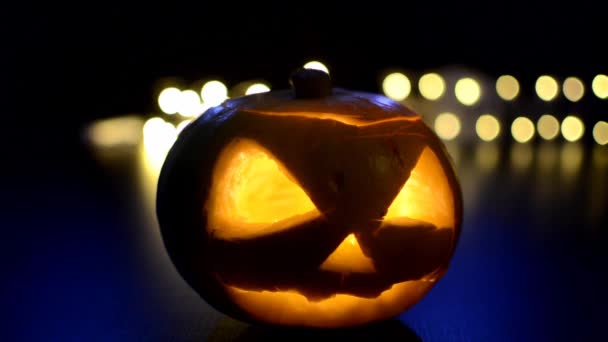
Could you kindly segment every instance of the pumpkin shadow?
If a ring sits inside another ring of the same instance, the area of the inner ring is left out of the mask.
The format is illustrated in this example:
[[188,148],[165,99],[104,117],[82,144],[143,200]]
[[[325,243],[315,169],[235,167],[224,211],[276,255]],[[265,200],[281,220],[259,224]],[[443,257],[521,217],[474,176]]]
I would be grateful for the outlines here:
[[319,341],[332,340],[339,341],[343,340],[362,341],[393,341],[418,342],[423,340],[409,327],[397,319],[387,320],[359,327],[336,329],[318,329],[296,328],[287,328],[266,326],[250,325],[232,319],[226,318],[219,322],[215,329],[206,341]]

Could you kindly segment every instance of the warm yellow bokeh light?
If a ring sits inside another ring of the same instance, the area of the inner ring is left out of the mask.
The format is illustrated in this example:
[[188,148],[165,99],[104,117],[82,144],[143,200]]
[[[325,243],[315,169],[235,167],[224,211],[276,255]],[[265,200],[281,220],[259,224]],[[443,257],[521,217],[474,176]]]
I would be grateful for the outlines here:
[[324,64],[318,61],[311,61],[306,63],[305,63],[303,67],[306,69],[310,69],[319,70],[329,74],[329,70],[328,69]]
[[180,110],[181,106],[181,97],[182,93],[180,89],[173,87],[168,87],[170,88],[163,89],[160,93],[158,97],[158,103],[160,110],[166,114],[172,115],[176,113]]
[[385,95],[394,100],[399,101],[403,100],[408,97],[411,91],[411,84],[409,78],[405,75],[399,72],[395,72],[388,75],[384,78],[382,85],[383,91]]
[[497,138],[500,132],[500,124],[498,120],[493,116],[489,114],[484,114],[479,117],[476,123],[476,130],[477,134],[482,140],[487,141],[491,141]]
[[216,106],[220,104],[225,101],[228,97],[228,90],[225,84],[220,81],[216,80],[212,80],[204,84],[201,90],[201,96],[203,103],[211,107]]
[[304,190],[296,183],[295,179],[281,163],[267,151],[253,140],[239,139],[226,146],[220,156],[213,172],[213,180],[209,202],[205,204],[208,215],[208,228],[211,234],[220,239],[245,238],[268,234],[292,227],[298,223],[310,220],[321,215]]
[[563,84],[562,90],[565,96],[569,101],[574,102],[578,102],[584,95],[585,90],[583,82],[579,78],[573,77],[568,77]]
[[593,129],[593,135],[594,139],[597,143],[601,145],[605,145],[608,144],[608,122],[602,121],[598,121],[595,125]]
[[608,76],[603,74],[599,74],[594,77],[594,78],[592,82],[592,89],[594,93],[598,98],[603,99],[607,99],[608,97]]
[[560,125],[558,119],[553,116],[549,114],[543,114],[539,119],[537,123],[537,129],[538,133],[543,139],[547,140],[551,140],[557,137],[559,133],[560,129]]
[[592,153],[592,157],[591,155],[593,165],[599,169],[605,170],[608,171],[608,151],[606,150],[608,146],[603,145],[605,146],[596,146],[594,147]]
[[584,150],[580,143],[568,143],[562,145],[560,156],[560,165],[563,172],[565,176],[575,176],[578,172],[583,161],[584,157]]
[[245,92],[245,95],[249,95],[267,92],[271,91],[270,90],[270,89],[266,84],[260,83],[254,83],[247,88]]
[[434,128],[436,133],[441,139],[448,140],[452,140],[458,136],[461,130],[461,126],[460,119],[453,113],[446,112],[438,115],[435,119],[434,124]]
[[457,81],[455,85],[455,95],[459,102],[467,106],[471,106],[477,103],[481,95],[481,88],[479,84],[475,79],[471,78],[462,78]]
[[147,159],[154,167],[160,169],[160,167],[164,161],[167,153],[175,141],[177,136],[177,132],[174,126],[170,123],[166,122],[160,117],[153,117],[146,121],[143,127],[143,141]]
[[532,163],[534,158],[534,150],[530,144],[515,144],[511,146],[510,153],[510,161],[511,167],[515,170],[520,172],[528,169]]
[[545,101],[550,101],[554,99],[558,95],[559,87],[557,81],[552,77],[547,75],[543,75],[538,78],[535,85],[535,89],[538,97]]
[[510,75],[503,75],[498,78],[496,82],[496,90],[498,95],[503,99],[509,101],[514,100],[518,96],[520,89],[519,83],[517,79]]
[[176,127],[176,132],[179,134],[186,126],[192,122],[192,120],[182,120]]
[[438,74],[434,73],[430,73],[422,76],[419,80],[418,85],[420,94],[425,98],[429,100],[436,100],[440,98],[444,94],[446,85],[444,79]]
[[559,156],[558,145],[553,143],[543,143],[539,145],[537,154],[538,158],[538,166],[540,171],[544,174],[550,174],[554,170],[558,160]]
[[579,140],[583,136],[584,132],[584,125],[581,119],[575,116],[570,115],[566,117],[562,122],[561,127],[561,132],[563,136],[567,141],[574,142]]
[[533,137],[535,132],[535,128],[533,122],[529,118],[523,117],[517,117],[513,122],[511,126],[511,133],[513,137],[516,141],[520,143],[524,143],[530,141]]
[[181,92],[181,93],[179,114],[185,117],[194,117],[200,115],[204,109],[199,96],[198,93],[192,90],[185,90]]
[[500,160],[500,149],[496,143],[480,143],[476,144],[475,155],[475,160],[478,167],[483,170],[492,170],[496,167]]
[[143,119],[137,116],[126,116],[100,120],[93,122],[88,129],[87,134],[89,139],[93,145],[100,147],[129,146],[135,146],[141,141],[142,133]]

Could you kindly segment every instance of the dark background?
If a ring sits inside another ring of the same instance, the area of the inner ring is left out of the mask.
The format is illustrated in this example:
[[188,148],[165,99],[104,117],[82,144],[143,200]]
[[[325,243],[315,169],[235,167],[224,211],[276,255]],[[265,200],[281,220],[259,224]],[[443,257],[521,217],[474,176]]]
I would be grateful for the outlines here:
[[[524,4],[515,2],[463,3],[418,3],[375,1],[337,5],[290,2],[240,4],[200,2],[196,5],[164,3],[135,5],[88,2],[68,6],[28,4],[2,11],[3,131],[2,191],[3,271],[3,332],[9,340],[203,340],[213,333],[246,329],[208,308],[175,274],[158,242],[152,214],[144,209],[134,185],[138,177],[132,153],[100,162],[82,140],[82,130],[92,120],[130,113],[148,113],[156,110],[154,93],[159,79],[176,76],[186,81],[217,77],[230,85],[249,78],[264,78],[275,88],[286,88],[288,73],[312,58],[329,64],[335,84],[348,88],[379,92],[379,73],[391,66],[422,71],[449,65],[463,65],[493,77],[509,72],[530,85],[539,74],[576,75],[589,81],[596,73],[607,73],[605,10],[601,5],[586,5],[581,2]],[[461,243],[446,278],[418,305],[400,319],[423,340],[443,341],[601,339],[605,334],[607,236],[605,168],[598,171],[591,166],[591,150],[585,147],[585,164],[576,178],[513,171],[502,156],[495,172],[486,174],[471,167],[472,151],[463,147],[463,162],[457,166],[465,191],[465,222]],[[603,214],[590,221],[588,213],[592,205]],[[603,104],[596,106],[605,118],[608,108]],[[543,196],[535,198],[538,186]]]
[[270,4],[241,4],[203,1],[196,4],[131,5],[96,2],[59,8],[34,6],[4,12],[5,34],[10,45],[5,51],[11,61],[5,64],[6,71],[16,78],[10,87],[36,98],[42,109],[52,103],[78,123],[89,118],[111,115],[117,111],[151,110],[150,96],[153,83],[161,77],[179,77],[192,80],[204,77],[219,77],[230,83],[254,77],[263,77],[276,87],[286,87],[288,73],[309,59],[319,58],[332,67],[332,76],[337,84],[359,89],[376,90],[378,70],[395,66],[414,69],[427,69],[447,65],[469,66],[492,75],[507,72],[533,77],[540,73],[572,74],[588,78],[606,66],[604,12],[601,4],[541,2],[530,4],[515,2],[468,3],[463,2],[431,3],[375,1],[337,5],[320,2],[277,2]]

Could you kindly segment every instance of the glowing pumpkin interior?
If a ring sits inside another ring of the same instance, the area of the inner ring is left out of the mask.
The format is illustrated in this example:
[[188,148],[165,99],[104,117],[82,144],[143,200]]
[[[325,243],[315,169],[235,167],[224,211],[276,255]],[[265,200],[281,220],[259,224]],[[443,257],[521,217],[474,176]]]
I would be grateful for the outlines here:
[[[214,168],[212,187],[206,206],[208,217],[207,233],[219,239],[246,239],[288,229],[298,223],[308,221],[323,215],[315,206],[307,194],[281,162],[268,151],[253,140],[237,139],[224,148]],[[247,313],[262,321],[279,324],[326,327],[358,324],[394,316],[411,306],[429,290],[436,278],[433,273],[420,279],[397,283],[374,298],[364,298],[347,294],[336,294],[332,297],[318,301],[312,301],[296,291],[252,291],[228,285],[223,286],[234,303]],[[431,223],[439,229],[454,229],[455,221],[453,195],[445,173],[436,155],[430,148],[425,147],[408,179],[387,210],[382,223],[400,226],[400,222],[415,219]],[[374,261],[363,253],[355,234],[349,234],[318,268],[347,274],[354,273],[375,274]]]
[[237,238],[242,239],[267,234],[289,228],[299,221],[305,221],[317,217],[320,213],[305,192],[296,182],[282,164],[278,161],[267,151],[252,140],[244,139],[239,139],[226,147],[219,160],[216,167],[216,176],[211,192],[209,207],[209,228],[212,234],[218,238],[227,239]]

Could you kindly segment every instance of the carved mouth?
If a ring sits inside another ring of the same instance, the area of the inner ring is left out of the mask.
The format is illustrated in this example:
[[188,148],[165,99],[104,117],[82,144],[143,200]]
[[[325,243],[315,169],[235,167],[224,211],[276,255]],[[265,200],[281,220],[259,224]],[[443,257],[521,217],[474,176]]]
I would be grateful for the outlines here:
[[[321,301],[338,294],[345,294],[365,298],[375,298],[396,284],[412,280],[433,279],[432,274],[445,265],[450,256],[453,239],[453,229],[438,229],[431,225],[417,221],[413,221],[408,227],[386,225],[369,234],[357,234],[357,241],[363,246],[351,245],[361,251],[362,257],[368,259],[371,267],[363,268],[357,265],[351,254],[347,255],[341,250],[344,243],[333,249],[323,260],[328,261],[333,257],[334,265],[327,266],[328,262],[319,262],[312,252],[327,249],[313,244],[302,250],[305,255],[294,257],[294,254],[283,256],[270,252],[266,256],[242,254],[254,249],[261,253],[269,250],[262,247],[269,242],[258,241],[260,248],[249,247],[239,248],[238,244],[248,244],[244,242],[223,242],[223,253],[215,252],[214,255],[219,256],[212,264],[218,265],[214,272],[218,279],[225,285],[248,291],[295,291],[304,296],[310,301]],[[277,233],[272,239],[289,245],[294,235],[286,232]],[[344,241],[351,239],[353,235],[349,235]],[[344,256],[343,260],[334,260]],[[312,255],[312,259],[305,258]]]

